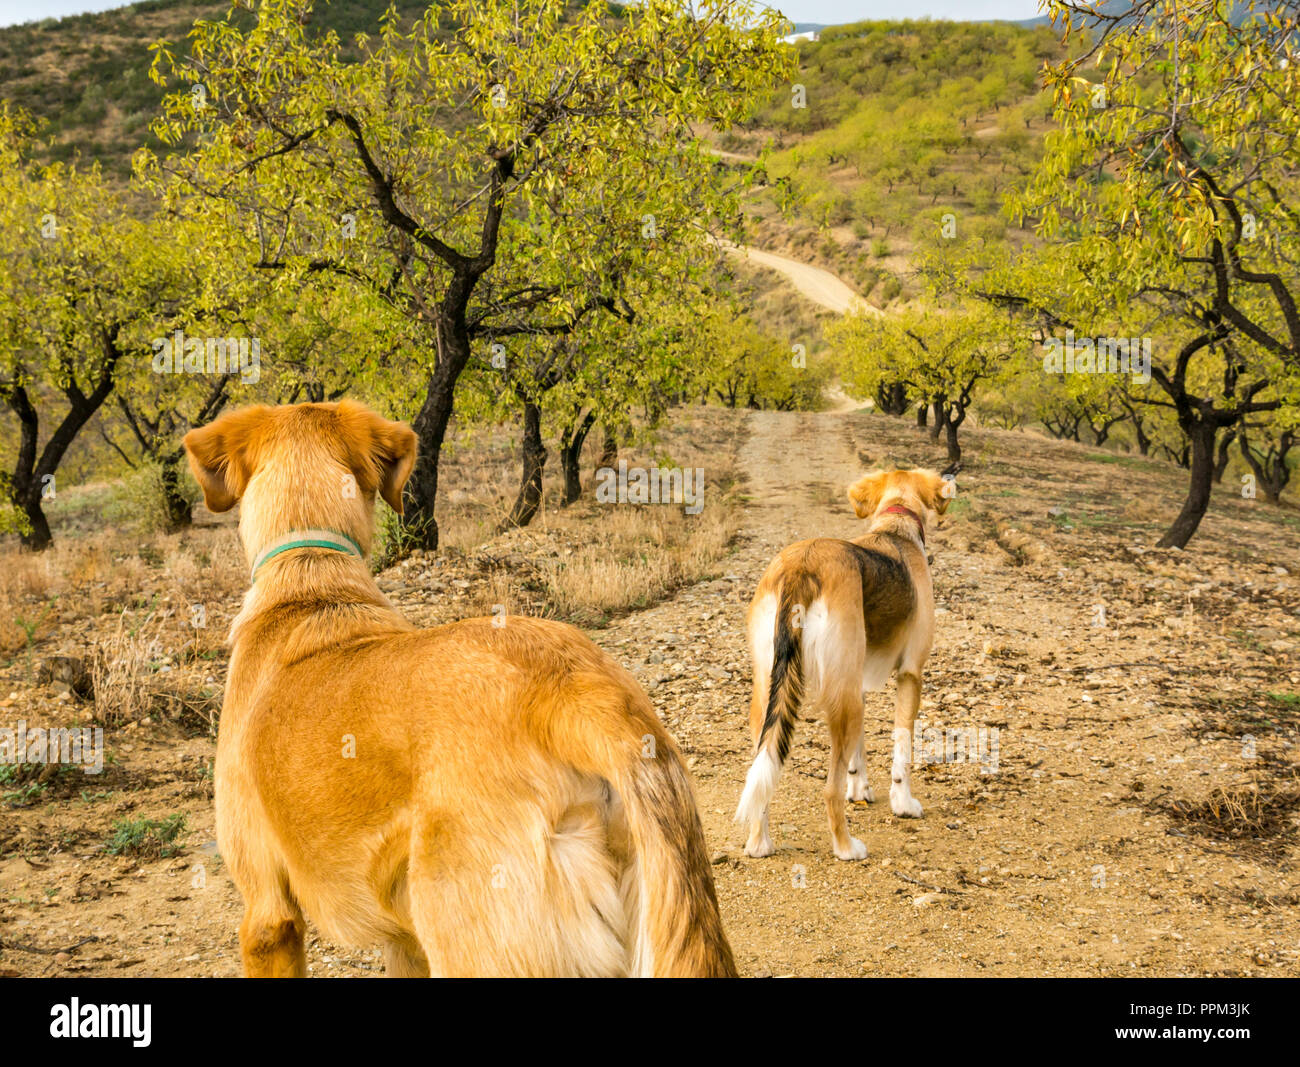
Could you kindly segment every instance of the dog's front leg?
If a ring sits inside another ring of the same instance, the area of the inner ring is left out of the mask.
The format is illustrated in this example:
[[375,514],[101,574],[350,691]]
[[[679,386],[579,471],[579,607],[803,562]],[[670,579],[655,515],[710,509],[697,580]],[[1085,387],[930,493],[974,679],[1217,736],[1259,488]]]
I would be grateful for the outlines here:
[[306,977],[304,921],[300,911],[296,915],[270,918],[248,909],[240,926],[239,937],[245,977]]
[[912,795],[910,775],[910,767],[912,759],[912,735],[920,701],[920,678],[918,673],[900,671],[897,678],[890,795],[891,809],[897,817],[921,817],[923,813],[922,805]]

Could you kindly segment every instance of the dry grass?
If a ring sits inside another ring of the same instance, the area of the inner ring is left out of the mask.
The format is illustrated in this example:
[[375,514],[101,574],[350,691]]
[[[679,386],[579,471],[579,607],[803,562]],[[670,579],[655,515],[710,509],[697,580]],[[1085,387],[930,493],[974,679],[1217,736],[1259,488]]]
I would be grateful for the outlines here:
[[117,629],[92,644],[91,669],[95,700],[95,720],[101,724],[115,726],[147,716],[152,709],[152,694],[146,678],[161,655],[156,616],[152,613],[133,623],[128,623],[127,613],[118,615]]
[[445,468],[439,524],[444,555],[463,561],[477,558],[480,570],[465,608],[489,616],[502,604],[508,613],[538,614],[590,626],[603,625],[610,617],[653,604],[687,584],[710,577],[729,550],[738,526],[737,424],[715,409],[688,408],[677,412],[670,426],[619,452],[631,466],[701,468],[704,472],[703,510],[689,516],[681,505],[596,504],[590,491],[599,435],[593,432],[583,458],[584,498],[572,506],[559,505],[559,472],[548,466],[548,490],[541,509],[528,527],[499,535],[494,532],[510,510],[519,477],[518,445],[506,435],[476,435],[471,446],[454,452]]
[[1290,777],[1268,777],[1261,780],[1258,774],[1252,782],[1226,787],[1218,786],[1202,801],[1174,800],[1168,804],[1167,811],[1184,826],[1210,838],[1259,849],[1268,854],[1284,854],[1297,833],[1296,812],[1300,807],[1300,774],[1292,769]]
[[85,588],[96,573],[99,552],[90,546],[78,543],[58,544],[41,554],[20,551],[16,546],[0,553],[0,657],[7,658],[27,654],[57,627],[59,601]]
[[737,529],[737,513],[730,500],[708,505],[696,516],[688,516],[679,508],[657,508],[609,507],[609,516],[595,522],[592,541],[550,565],[544,570],[545,593],[552,614],[578,622],[596,623],[612,615],[650,605],[684,585],[712,576],[719,560],[726,554]]
[[188,732],[215,735],[221,695],[220,688],[207,682],[203,671],[207,661],[193,654],[203,641],[203,629],[194,629],[194,636],[177,649],[176,620],[155,610],[142,615],[122,611],[113,630],[92,642],[90,664],[94,693],[94,721],[106,726],[120,726],[128,722],[160,718],[178,724]]
[[150,535],[104,522],[98,529],[56,530],[55,545],[39,555],[11,546],[0,552],[0,666],[28,683],[61,679],[67,670],[88,675],[94,687],[95,720],[108,727],[150,718],[176,723],[189,733],[211,733],[219,704],[225,630],[246,585],[245,562],[232,526],[197,527],[177,533]]

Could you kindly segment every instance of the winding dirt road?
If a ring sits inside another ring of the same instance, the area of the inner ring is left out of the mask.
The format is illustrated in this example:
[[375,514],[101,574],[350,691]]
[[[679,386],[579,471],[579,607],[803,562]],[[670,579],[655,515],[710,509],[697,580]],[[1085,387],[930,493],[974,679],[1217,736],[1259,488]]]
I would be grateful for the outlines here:
[[782,274],[793,287],[806,298],[839,314],[854,312],[880,317],[884,315],[882,311],[869,303],[844,281],[832,272],[783,255],[746,246],[739,246],[723,241],[722,245],[728,253],[739,256],[753,263]]

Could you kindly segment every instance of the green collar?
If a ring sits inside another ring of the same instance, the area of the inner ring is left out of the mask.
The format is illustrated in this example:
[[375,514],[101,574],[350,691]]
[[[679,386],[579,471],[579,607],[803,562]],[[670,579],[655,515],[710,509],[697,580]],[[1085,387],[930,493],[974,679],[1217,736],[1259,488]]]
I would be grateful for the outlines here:
[[271,559],[289,550],[301,548],[324,548],[363,558],[364,554],[359,544],[351,537],[338,531],[320,528],[290,531],[275,540],[262,551],[254,561],[252,569],[252,578],[254,582],[261,567]]

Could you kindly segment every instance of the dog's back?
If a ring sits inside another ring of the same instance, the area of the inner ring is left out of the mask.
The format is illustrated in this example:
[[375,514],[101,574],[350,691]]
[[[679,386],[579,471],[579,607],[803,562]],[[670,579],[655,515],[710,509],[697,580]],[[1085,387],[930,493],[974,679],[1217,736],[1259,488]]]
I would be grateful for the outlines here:
[[351,644],[279,666],[264,664],[263,693],[246,715],[235,749],[222,755],[224,793],[232,766],[262,806],[274,841],[262,861],[283,873],[302,906],[333,938],[357,945],[414,934],[434,973],[445,975],[726,975],[735,970],[720,924],[702,832],[678,752],[630,675],[569,627],[535,620],[509,618],[466,622]]

